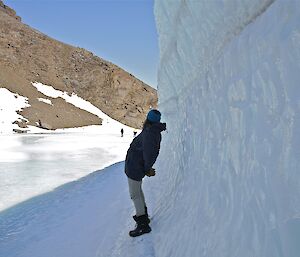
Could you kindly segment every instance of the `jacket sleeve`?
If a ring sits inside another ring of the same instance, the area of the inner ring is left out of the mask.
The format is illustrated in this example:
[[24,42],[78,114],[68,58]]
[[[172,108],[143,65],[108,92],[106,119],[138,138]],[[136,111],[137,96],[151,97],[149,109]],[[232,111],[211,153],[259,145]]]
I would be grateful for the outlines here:
[[144,171],[145,173],[148,172],[155,162],[158,156],[160,148],[161,137],[160,133],[148,132],[144,134],[143,141],[143,151],[144,167]]

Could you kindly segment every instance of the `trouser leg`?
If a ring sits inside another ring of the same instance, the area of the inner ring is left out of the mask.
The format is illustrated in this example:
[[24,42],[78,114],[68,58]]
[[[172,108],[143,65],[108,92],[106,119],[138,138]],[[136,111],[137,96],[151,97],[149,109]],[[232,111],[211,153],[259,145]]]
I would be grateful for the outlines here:
[[134,204],[136,211],[136,215],[137,217],[145,214],[145,207],[146,207],[144,195],[142,189],[142,181],[136,181],[129,178],[128,179],[129,190],[130,196]]

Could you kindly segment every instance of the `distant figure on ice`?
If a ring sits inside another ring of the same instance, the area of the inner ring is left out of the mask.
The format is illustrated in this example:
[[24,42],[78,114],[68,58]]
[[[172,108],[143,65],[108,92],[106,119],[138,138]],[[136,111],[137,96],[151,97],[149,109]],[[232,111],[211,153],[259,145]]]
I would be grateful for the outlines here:
[[133,136],[136,137],[137,133],[137,131],[135,129],[133,132]]
[[166,130],[166,123],[160,123],[161,114],[158,110],[150,110],[144,123],[142,132],[138,136],[134,138],[127,152],[125,163],[125,172],[128,178],[129,192],[135,207],[136,213],[133,217],[136,223],[136,228],[128,233],[131,237],[135,237],[151,231],[149,224],[150,223],[142,187],[142,181],[146,174],[148,177],[155,176],[155,169],[152,168],[159,154],[161,138],[161,132]]
[[121,129],[121,137],[123,137],[124,133],[124,131],[122,127]]

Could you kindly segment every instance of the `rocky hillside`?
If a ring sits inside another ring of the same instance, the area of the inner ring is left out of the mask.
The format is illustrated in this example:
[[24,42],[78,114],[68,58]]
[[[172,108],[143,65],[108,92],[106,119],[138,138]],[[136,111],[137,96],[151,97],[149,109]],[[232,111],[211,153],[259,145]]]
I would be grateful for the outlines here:
[[38,120],[46,120],[51,128],[59,128],[81,126],[101,123],[98,117],[71,105],[60,98],[51,99],[53,106],[37,100],[44,96],[30,83],[35,81],[52,86],[56,89],[68,92],[69,94],[74,93],[90,102],[111,117],[125,124],[136,128],[140,127],[150,106],[155,107],[157,103],[157,95],[155,90],[125,71],[115,65],[96,56],[84,49],[71,46],[55,40],[32,28],[22,23],[21,18],[16,15],[15,11],[8,7],[0,0],[0,86],[8,89],[12,92],[28,97],[30,106],[20,113],[30,122],[24,123],[19,126],[35,125]]

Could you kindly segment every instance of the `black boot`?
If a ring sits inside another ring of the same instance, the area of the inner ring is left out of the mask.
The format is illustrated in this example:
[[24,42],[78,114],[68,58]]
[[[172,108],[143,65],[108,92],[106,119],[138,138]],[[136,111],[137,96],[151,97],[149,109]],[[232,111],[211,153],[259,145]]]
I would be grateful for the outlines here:
[[140,236],[140,235],[151,232],[151,229],[148,222],[148,217],[145,215],[141,215],[143,216],[134,216],[137,224],[135,229],[129,232],[129,235],[132,237]]
[[[145,207],[145,212],[147,224],[150,224],[150,221],[149,216],[147,211],[147,207]],[[135,215],[134,214],[133,218],[137,223],[137,216]]]

